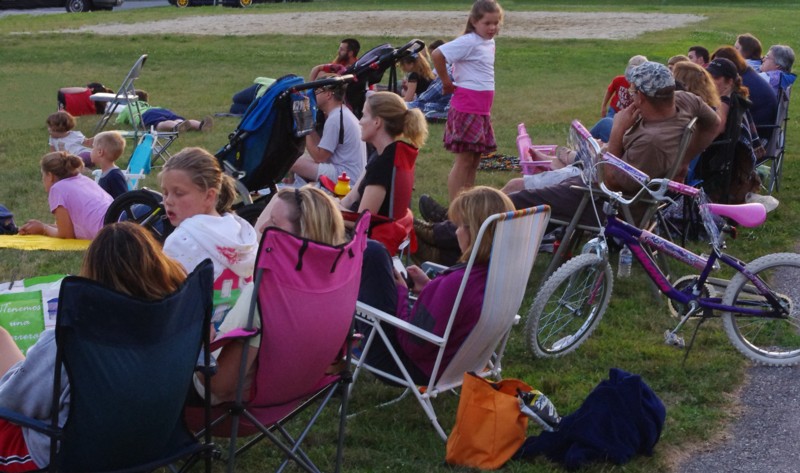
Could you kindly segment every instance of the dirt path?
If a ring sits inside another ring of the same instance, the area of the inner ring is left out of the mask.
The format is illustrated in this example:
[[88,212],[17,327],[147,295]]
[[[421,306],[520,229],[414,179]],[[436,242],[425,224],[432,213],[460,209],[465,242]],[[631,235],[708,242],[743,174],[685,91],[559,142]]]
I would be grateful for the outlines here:
[[[311,12],[260,14],[233,14],[206,16],[192,16],[188,14],[179,18],[128,24],[109,24],[91,25],[62,32],[89,32],[106,35],[130,35],[175,33],[180,34],[215,35],[247,35],[270,34],[297,35],[321,34],[339,36],[347,33],[362,36],[442,37],[446,39],[460,34],[464,26],[466,14],[460,11],[449,12],[435,11],[416,16],[412,21],[406,11],[365,11],[356,13],[350,12]],[[687,14],[639,13],[620,13],[508,12],[501,33],[506,37],[552,39],[630,39],[646,32],[679,27],[704,20],[703,16]]]

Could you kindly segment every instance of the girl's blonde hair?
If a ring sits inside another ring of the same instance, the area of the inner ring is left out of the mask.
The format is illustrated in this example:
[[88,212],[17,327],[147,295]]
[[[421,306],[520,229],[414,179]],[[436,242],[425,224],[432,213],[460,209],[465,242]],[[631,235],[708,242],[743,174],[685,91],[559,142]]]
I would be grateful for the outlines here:
[[428,127],[423,113],[418,109],[409,109],[405,101],[397,94],[390,92],[383,91],[370,94],[366,101],[373,116],[383,119],[384,128],[391,137],[403,137],[417,148],[422,148],[428,136]]
[[400,59],[401,64],[411,64],[411,71],[428,80],[433,80],[435,77],[424,49],[420,53],[413,55],[406,56]]
[[[481,226],[486,219],[495,214],[515,210],[514,205],[507,195],[496,189],[484,186],[477,186],[459,194],[449,206],[448,217],[455,225],[465,227],[469,237],[469,244],[460,257],[459,261],[464,262],[468,261]],[[489,262],[494,232],[494,226],[490,226],[484,234],[476,255],[475,263],[485,264]]]
[[481,20],[485,14],[496,13],[500,15],[500,21],[502,24],[504,13],[502,7],[494,0],[476,0],[473,5],[463,34],[471,33],[475,31],[473,23]]
[[168,160],[159,175],[159,179],[162,179],[163,174],[168,171],[182,171],[186,173],[194,184],[204,191],[211,189],[217,189],[217,197],[216,210],[220,215],[230,212],[233,203],[237,196],[234,179],[223,173],[217,158],[204,149],[197,147],[183,149]]
[[44,155],[41,160],[41,169],[42,173],[49,173],[53,175],[59,180],[75,176],[80,173],[84,166],[83,160],[79,157],[64,151],[56,151]]
[[673,75],[675,79],[683,84],[685,90],[694,94],[701,98],[706,104],[714,108],[720,106],[720,98],[712,77],[703,67],[695,63],[687,61],[676,62],[673,68]]
[[150,300],[159,300],[177,291],[186,279],[186,273],[180,264],[165,255],[160,246],[149,232],[139,225],[131,222],[121,222],[105,226],[98,232],[88,249],[83,261],[80,275],[98,282],[117,291],[139,299]]
[[46,124],[55,131],[60,132],[66,132],[72,130],[76,124],[75,118],[69,113],[65,111],[58,111],[48,116],[46,120]]
[[299,231],[298,236],[332,246],[340,245],[346,242],[344,222],[341,212],[334,200],[321,190],[309,185],[301,188],[291,189],[282,189],[273,197],[283,201],[290,208],[289,220]]

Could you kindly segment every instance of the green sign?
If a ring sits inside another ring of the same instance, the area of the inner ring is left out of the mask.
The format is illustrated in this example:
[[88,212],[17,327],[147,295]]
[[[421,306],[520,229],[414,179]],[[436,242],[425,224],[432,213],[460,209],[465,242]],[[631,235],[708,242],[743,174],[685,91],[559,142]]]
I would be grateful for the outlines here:
[[44,316],[41,290],[26,292],[0,294],[0,325],[9,332],[19,348],[24,354],[38,339],[40,334],[44,329]]

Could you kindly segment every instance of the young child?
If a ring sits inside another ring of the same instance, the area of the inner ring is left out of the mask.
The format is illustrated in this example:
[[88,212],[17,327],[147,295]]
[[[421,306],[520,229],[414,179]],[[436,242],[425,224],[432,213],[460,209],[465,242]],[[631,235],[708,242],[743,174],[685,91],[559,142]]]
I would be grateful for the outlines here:
[[115,164],[123,153],[125,148],[125,140],[117,131],[105,131],[97,134],[93,139],[93,146],[91,154],[91,160],[96,166],[100,167],[102,173],[98,182],[99,186],[115,199],[120,195],[128,191],[127,181],[124,174]]
[[[146,91],[137,89],[136,94],[139,99],[137,104],[143,126],[149,130],[152,126],[156,131],[173,132],[180,132],[192,131],[210,132],[213,127],[213,118],[207,115],[203,120],[187,119],[174,113],[173,111],[165,108],[153,107],[148,103],[149,95]],[[128,107],[120,107],[121,109],[115,123],[123,125],[139,126],[139,116],[132,116]]]
[[[165,256],[152,236],[141,226],[127,221],[106,226],[98,234],[87,251],[80,274],[119,292],[144,300],[160,300],[178,290],[186,278],[184,270],[175,262]],[[0,406],[49,423],[53,392],[53,376],[56,360],[55,330],[48,330],[42,333],[38,341],[27,351],[27,359],[17,347],[11,336],[4,328],[0,328]],[[46,469],[49,461],[50,440],[47,436],[31,429],[22,427],[0,419],[0,462],[5,472],[20,472]],[[59,425],[63,427],[68,415],[70,394],[69,378],[63,378],[59,399]],[[121,264],[109,264],[109,257],[118,259]]]
[[[453,93],[448,114],[444,138],[444,147],[456,155],[447,183],[449,197],[452,201],[462,188],[474,185],[481,154],[496,150],[496,144],[490,115],[494,94],[495,37],[499,32],[504,12],[495,0],[477,0],[473,5],[463,35],[437,48],[432,55],[432,59],[443,86],[443,94]],[[453,81],[449,76],[446,68],[448,61],[453,67]]]
[[601,107],[601,118],[607,117],[613,118],[614,114],[632,103],[632,98],[629,91],[630,85],[628,78],[635,67],[647,61],[645,56],[638,55],[630,58],[624,74],[615,77],[607,88]]
[[251,225],[231,212],[231,206],[236,196],[233,179],[223,173],[216,158],[202,148],[185,148],[168,160],[159,176],[162,188],[165,210],[170,223],[177,228],[165,241],[164,252],[179,262],[189,273],[204,259],[211,258],[214,264],[214,304],[215,310],[213,321],[217,327],[239,296],[244,285],[251,284],[258,244],[256,232]]
[[57,151],[45,155],[41,160],[42,181],[48,196],[50,211],[55,215],[56,224],[45,224],[38,220],[29,220],[18,230],[21,235],[43,235],[60,238],[93,239],[102,226],[105,214],[113,199],[93,180],[80,173],[84,166],[82,159],[65,151]]
[[92,142],[92,139],[85,137],[81,131],[74,130],[76,123],[75,119],[72,115],[65,111],[59,111],[48,116],[46,122],[48,129],[50,151],[66,151],[81,158],[85,166],[89,167],[93,166],[90,158]]
[[428,61],[427,54],[421,53],[403,57],[400,60],[400,67],[407,75],[403,83],[403,89],[401,94],[406,102],[412,101],[420,94],[424,93],[435,77]]

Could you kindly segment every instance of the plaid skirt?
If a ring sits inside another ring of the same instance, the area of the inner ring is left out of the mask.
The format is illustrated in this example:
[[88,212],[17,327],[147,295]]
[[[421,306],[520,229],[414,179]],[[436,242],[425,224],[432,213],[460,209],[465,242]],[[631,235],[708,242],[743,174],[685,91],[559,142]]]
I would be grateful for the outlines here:
[[460,112],[451,107],[448,112],[443,142],[446,150],[455,153],[468,152],[485,153],[492,152],[497,148],[490,116]]

